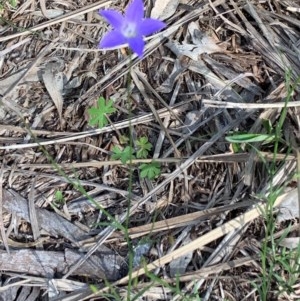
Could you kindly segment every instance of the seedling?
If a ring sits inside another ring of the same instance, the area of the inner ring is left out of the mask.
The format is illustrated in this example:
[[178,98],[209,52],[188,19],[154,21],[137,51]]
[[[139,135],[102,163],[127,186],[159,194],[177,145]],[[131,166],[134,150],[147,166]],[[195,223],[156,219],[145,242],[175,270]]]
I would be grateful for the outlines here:
[[158,162],[154,162],[154,161],[152,162],[147,164],[145,163],[140,165],[139,168],[141,171],[141,177],[150,179],[150,180],[155,178],[160,175],[161,171],[160,169],[160,165]]
[[147,158],[149,152],[152,148],[152,144],[149,142],[147,137],[143,136],[136,142],[138,148],[137,153],[137,158],[141,159],[143,158]]
[[119,146],[114,146],[112,150],[113,152],[112,159],[117,160],[122,160],[120,161],[124,164],[129,161],[135,158],[135,157],[133,154],[134,150],[129,146],[126,146],[123,150],[118,147]]
[[115,112],[116,110],[113,106],[113,101],[111,100],[106,101],[103,97],[99,97],[97,107],[93,107],[88,110],[89,116],[90,114],[90,119],[89,124],[93,126],[97,126],[100,128],[102,128],[108,124],[108,120],[107,115]]

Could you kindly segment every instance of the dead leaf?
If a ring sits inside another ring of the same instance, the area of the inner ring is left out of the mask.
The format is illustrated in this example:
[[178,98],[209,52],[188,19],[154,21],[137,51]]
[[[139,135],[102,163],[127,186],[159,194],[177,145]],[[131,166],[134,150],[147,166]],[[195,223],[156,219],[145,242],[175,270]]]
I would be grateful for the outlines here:
[[192,44],[180,44],[179,42],[175,41],[169,41],[166,45],[169,49],[179,57],[180,55],[184,55],[190,58],[195,61],[199,61],[199,56],[204,53],[211,53],[218,52],[218,51],[222,52],[223,50],[216,45],[210,37],[203,37],[202,40],[201,44],[196,45]]
[[[193,255],[193,251],[191,251],[182,256],[171,261],[169,267],[170,265],[170,276],[173,277],[174,277],[179,274],[180,275],[184,274],[186,271],[188,265],[192,259]],[[182,246],[184,246],[191,242],[191,239],[189,235],[183,240]]]
[[297,189],[293,189],[284,196],[284,201],[280,204],[279,209],[279,213],[277,217],[276,222],[280,223],[280,222],[297,218],[299,217],[299,212],[298,193]]
[[157,88],[157,92],[158,91],[162,93],[170,93],[173,89],[174,85],[175,85],[178,78],[186,69],[186,67],[182,66],[182,65],[179,59],[176,59],[174,65],[174,67],[168,78]]
[[62,122],[62,117],[63,99],[62,95],[64,82],[63,81],[63,72],[59,72],[57,71],[57,67],[55,63],[49,63],[48,65],[47,63],[45,70],[42,74],[42,76],[45,86],[55,105],[59,115],[60,122]]
[[[27,71],[27,69],[23,69],[18,71],[10,76],[0,81],[0,94],[4,95],[5,94],[7,93],[12,86],[22,78]],[[39,81],[38,74],[38,68],[34,66],[26,76],[20,83],[20,84],[26,82],[35,82]],[[15,93],[12,98],[16,99],[18,96],[18,91],[15,91]]]
[[143,243],[141,243],[137,245],[134,249],[134,253],[133,264],[135,268],[139,266],[141,263],[143,256],[145,256],[149,251],[151,247],[151,243],[147,242]]
[[201,54],[205,53],[209,54],[219,52],[224,52],[224,47],[219,46],[217,43],[218,41],[202,32],[198,29],[196,25],[191,23],[188,28],[191,34],[191,39],[192,37],[193,44],[185,43],[180,44],[179,42],[175,41],[170,41],[165,45],[178,57],[184,55],[190,58],[195,61],[198,61]]
[[289,249],[294,249],[298,248],[298,246],[300,243],[300,237],[289,237],[291,238],[286,238],[281,240],[278,244]]
[[73,78],[68,82],[65,84],[63,94],[67,94],[68,92],[69,91],[74,89],[80,86],[86,78],[94,78],[95,80],[97,79],[97,75],[96,73],[91,71],[86,71],[88,72],[81,73],[80,75]]
[[179,2],[179,0],[156,0],[153,8],[151,12],[151,18],[163,20],[165,20],[172,16],[175,12],[178,6]]
[[57,18],[63,15],[64,14],[64,10],[60,9],[47,9],[46,12],[47,12],[46,15],[45,15],[40,11],[35,11],[30,14],[33,16],[37,16],[39,17],[46,16],[48,19],[52,19]]

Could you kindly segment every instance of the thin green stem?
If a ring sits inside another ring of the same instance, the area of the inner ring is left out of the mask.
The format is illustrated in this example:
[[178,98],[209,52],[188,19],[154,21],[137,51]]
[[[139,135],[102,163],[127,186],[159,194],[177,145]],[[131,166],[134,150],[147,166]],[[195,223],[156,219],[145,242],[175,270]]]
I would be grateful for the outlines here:
[[282,129],[287,116],[288,109],[287,105],[291,99],[296,87],[299,81],[293,84],[291,82],[292,72],[287,70],[285,80],[287,94],[285,100],[285,105],[282,110],[277,124],[275,128],[275,135],[273,153],[273,159],[269,168],[270,182],[270,188],[265,215],[266,220],[265,233],[265,238],[262,244],[261,258],[262,266],[262,282],[260,287],[261,299],[267,301],[269,297],[270,289],[273,279],[281,279],[276,273],[275,270],[275,265],[281,265],[283,261],[278,253],[278,245],[274,236],[275,230],[275,224],[273,212],[274,203],[281,191],[273,185],[273,179],[278,169],[277,162],[277,155],[279,151],[279,146],[282,141]]
[[[131,294],[133,283],[132,275],[133,267],[133,261],[134,257],[133,246],[132,246],[128,231],[129,227],[130,217],[130,212],[132,195],[133,181],[133,159],[131,154],[129,161],[129,173],[128,194],[128,198],[127,215],[124,227],[124,234],[127,241],[128,249],[128,273],[129,277],[127,289],[127,301],[131,301]],[[131,77],[132,63],[132,53],[130,51],[129,71],[127,75],[127,98],[129,125],[129,146],[132,153],[134,148],[133,137],[133,129],[131,121],[132,115],[132,110],[131,91],[130,91],[132,79]]]

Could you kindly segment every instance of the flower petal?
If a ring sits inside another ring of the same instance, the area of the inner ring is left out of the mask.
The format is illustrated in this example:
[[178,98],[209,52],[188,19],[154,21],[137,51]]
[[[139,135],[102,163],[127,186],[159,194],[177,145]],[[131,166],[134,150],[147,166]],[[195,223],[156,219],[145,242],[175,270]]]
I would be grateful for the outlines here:
[[106,21],[112,25],[115,29],[119,29],[122,27],[124,20],[124,18],[122,14],[114,10],[99,10],[99,14],[106,19]]
[[143,39],[142,36],[136,36],[138,37],[130,38],[128,39],[128,43],[130,47],[133,51],[134,52],[135,52],[141,59],[143,55],[144,45],[145,44]]
[[109,32],[108,32],[101,40],[98,46],[98,48],[112,48],[127,43],[127,41],[125,37],[118,31],[117,30],[113,30]]
[[144,16],[144,10],[143,1],[141,0],[133,0],[128,6],[126,11],[125,13],[125,17],[128,22],[139,23],[140,23],[142,19]]
[[150,18],[149,18],[142,20],[142,23],[139,28],[139,33],[144,36],[146,36],[161,30],[162,28],[166,27],[166,24],[163,22],[162,21]]

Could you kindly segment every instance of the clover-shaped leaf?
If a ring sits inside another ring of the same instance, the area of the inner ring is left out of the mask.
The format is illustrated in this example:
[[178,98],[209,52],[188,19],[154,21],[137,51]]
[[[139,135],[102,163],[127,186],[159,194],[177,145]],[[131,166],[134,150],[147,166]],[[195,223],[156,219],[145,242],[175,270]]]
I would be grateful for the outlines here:
[[161,171],[160,168],[160,164],[157,162],[153,162],[149,163],[145,163],[140,165],[139,168],[141,171],[141,177],[151,179],[153,179],[159,175],[160,175]]
[[99,97],[97,107],[93,107],[88,110],[89,116],[90,114],[90,119],[89,124],[92,125],[97,125],[100,129],[108,124],[108,120],[106,116],[108,114],[113,113],[117,110],[113,107],[113,101],[111,100],[110,99],[107,103],[106,101],[103,97]]
[[147,137],[143,136],[136,142],[138,148],[137,153],[137,158],[147,158],[149,152],[152,148],[152,144],[149,142]]
[[126,162],[131,160],[136,158],[135,157],[133,154],[134,151],[132,147],[128,146],[123,149],[123,150],[116,146],[114,146],[112,150],[113,152],[112,159],[114,160],[118,160],[120,159],[123,164],[126,164]]

